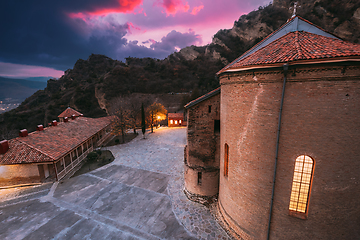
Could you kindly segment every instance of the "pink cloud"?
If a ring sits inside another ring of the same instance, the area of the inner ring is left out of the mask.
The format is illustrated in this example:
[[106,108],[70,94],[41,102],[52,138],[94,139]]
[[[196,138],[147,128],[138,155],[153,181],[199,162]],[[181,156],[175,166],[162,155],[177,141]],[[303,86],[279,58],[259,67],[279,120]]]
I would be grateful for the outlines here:
[[140,30],[142,29],[136,26],[134,26],[134,24],[130,22],[127,22],[127,29],[129,33],[133,33],[131,32],[131,28],[132,28],[136,30]]
[[61,71],[51,68],[38,66],[30,65],[15,64],[11,63],[0,62],[0,76],[16,78],[38,77],[52,77],[57,78],[61,77],[64,73],[65,72]]
[[199,5],[201,6],[194,7],[192,11],[191,12],[192,15],[198,15],[196,14],[204,8],[204,5]]
[[113,13],[126,13],[134,11],[135,8],[142,4],[142,0],[118,0],[118,4],[115,6],[107,8],[106,7],[102,8],[99,7],[99,8],[93,11],[87,11],[74,13],[70,13],[67,15],[71,18],[80,18],[84,19],[86,14],[87,15],[92,17],[97,16],[106,16]]
[[163,8],[164,6],[167,16],[172,15],[170,14],[174,15],[179,11],[188,12],[189,8],[190,8],[188,2],[183,3],[183,1],[181,0],[163,0],[159,3]]

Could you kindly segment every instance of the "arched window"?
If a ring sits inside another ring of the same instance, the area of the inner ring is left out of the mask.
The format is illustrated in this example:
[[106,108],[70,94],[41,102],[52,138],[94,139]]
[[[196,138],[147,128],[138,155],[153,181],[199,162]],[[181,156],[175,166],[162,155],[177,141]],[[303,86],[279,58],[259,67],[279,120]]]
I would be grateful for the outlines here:
[[229,147],[227,143],[225,143],[224,150],[224,176],[226,176],[227,178],[228,174],[228,169],[229,153]]
[[290,201],[289,210],[291,215],[305,219],[307,215],[310,195],[311,189],[312,180],[314,169],[314,161],[310,156],[302,155],[296,158],[295,167],[292,186]]

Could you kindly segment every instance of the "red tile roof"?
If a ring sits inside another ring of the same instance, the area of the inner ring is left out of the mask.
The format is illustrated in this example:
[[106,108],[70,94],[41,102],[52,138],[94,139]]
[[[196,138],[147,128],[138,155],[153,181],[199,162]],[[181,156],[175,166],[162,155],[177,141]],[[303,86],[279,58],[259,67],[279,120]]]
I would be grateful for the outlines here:
[[321,59],[341,57],[346,57],[355,56],[360,57],[360,45],[333,38],[331,38],[306,32],[291,32],[278,39],[243,59],[233,64],[229,69],[237,68],[245,66],[262,65],[266,64],[283,63],[301,60]]
[[168,118],[183,118],[184,114],[183,116],[183,113],[168,113]]
[[35,163],[44,162],[50,162],[54,160],[45,154],[44,154],[36,149],[33,148],[22,142],[17,139],[11,139],[13,140],[9,140],[9,150],[4,154],[0,154],[0,164],[12,164],[29,163],[29,159],[31,159],[31,162]]
[[69,122],[60,123],[56,126],[46,128],[42,131],[31,132],[27,137],[20,137],[10,140],[9,143],[10,149],[4,154],[0,154],[0,164],[15,164],[24,162],[27,163],[31,163],[53,161],[58,159],[66,154],[91,137],[95,134],[111,124],[111,117],[106,117],[94,119],[90,118],[81,117],[74,120],[69,120]]
[[337,36],[326,31],[306,20],[298,16],[296,16],[288,20],[284,25],[247,51],[238,58],[218,72],[218,74],[229,71],[235,71],[249,68],[263,66],[261,67],[277,66],[284,63],[288,63],[313,62],[334,61],[347,59],[354,60],[360,60],[360,45],[344,41],[337,37]]
[[61,113],[58,117],[58,118],[62,118],[66,117],[70,118],[73,114],[74,115],[77,117],[82,115],[81,113],[69,107]]

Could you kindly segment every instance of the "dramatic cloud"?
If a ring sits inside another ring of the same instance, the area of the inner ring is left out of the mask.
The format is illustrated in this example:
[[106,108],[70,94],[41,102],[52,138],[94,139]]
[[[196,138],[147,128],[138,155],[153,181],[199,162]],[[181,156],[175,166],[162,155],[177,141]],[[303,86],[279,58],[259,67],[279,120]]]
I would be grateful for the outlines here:
[[[107,4],[101,5],[89,5],[81,11],[77,12],[72,12],[68,13],[69,17],[74,18],[84,18],[88,16],[107,16],[108,14],[121,13],[126,13],[134,11],[135,8],[142,4],[142,0],[118,0],[116,1],[112,1]],[[85,4],[84,7],[86,6]]]
[[[201,0],[81,0],[76,1],[70,0],[55,1],[40,0],[34,1],[4,1],[0,4],[0,30],[1,34],[0,43],[0,62],[18,64],[21,71],[20,65],[39,66],[62,71],[72,67],[79,58],[87,59],[90,54],[103,54],[122,61],[126,56],[164,58],[173,52],[186,46],[206,44],[210,42],[213,35],[220,29],[231,28],[233,24],[241,15],[268,3],[270,1],[258,0],[251,1],[239,0],[207,1]],[[4,70],[4,69],[0,69],[0,76]],[[39,76],[44,76],[38,72]]]
[[61,77],[64,73],[65,72],[57,70],[50,68],[42,67],[27,65],[14,64],[8,63],[0,62],[0,76],[6,77],[17,78],[39,77],[52,77],[57,78]]
[[195,32],[190,29],[189,28],[189,32],[185,33],[181,33],[174,30],[169,33],[158,42],[151,40],[152,43],[150,47],[156,51],[174,52],[175,51],[179,48],[183,48],[187,46],[194,45],[200,45],[202,42],[201,36],[196,34],[195,33]]
[[199,11],[201,11],[204,7],[204,5],[199,5],[201,6],[194,7],[191,13],[191,14],[196,15],[197,15]]
[[175,14],[179,11],[187,12],[189,9],[190,8],[188,2],[184,2],[181,0],[160,0],[160,2],[158,4],[164,7],[167,14],[167,16],[171,14]]

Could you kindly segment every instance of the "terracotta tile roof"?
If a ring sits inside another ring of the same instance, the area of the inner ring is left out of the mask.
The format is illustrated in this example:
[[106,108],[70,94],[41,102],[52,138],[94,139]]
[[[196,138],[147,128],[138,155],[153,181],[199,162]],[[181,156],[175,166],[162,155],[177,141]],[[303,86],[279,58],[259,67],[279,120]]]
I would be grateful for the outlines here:
[[283,63],[301,60],[321,59],[341,57],[360,56],[360,45],[333,38],[327,37],[306,32],[291,32],[278,39],[243,59],[235,63],[227,69],[237,68],[245,66],[262,65],[266,64]]
[[0,154],[0,164],[10,164],[29,163],[29,159],[31,159],[31,162],[35,163],[44,162],[50,162],[54,160],[48,156],[22,142],[17,139],[11,139],[13,140],[9,140],[9,150],[4,154]]
[[82,115],[81,113],[69,107],[61,113],[58,117],[58,118],[62,118],[66,117],[70,118],[73,114],[74,115],[77,117]]
[[188,103],[184,106],[186,109],[191,107],[211,97],[215,95],[220,94],[221,90],[220,86],[219,88],[216,89],[209,92],[202,96],[201,96],[198,98]]
[[183,116],[183,113],[168,113],[168,118],[183,118],[184,114]]
[[60,123],[56,126],[46,128],[42,131],[31,132],[27,137],[20,137],[10,140],[9,143],[10,149],[4,154],[0,154],[0,164],[14,164],[24,162],[28,163],[39,162],[43,162],[57,160],[101,130],[111,124],[111,117],[96,118],[98,119],[81,117],[74,120],[69,120],[69,122]]
[[275,66],[285,63],[294,63],[308,61],[314,62],[314,60],[320,62],[324,60],[329,60],[360,59],[360,45],[344,41],[335,35],[328,32],[308,21],[298,16],[294,16],[282,26],[253,47],[247,51],[238,58],[218,72],[218,74],[228,71],[240,70],[245,68],[270,65]]

